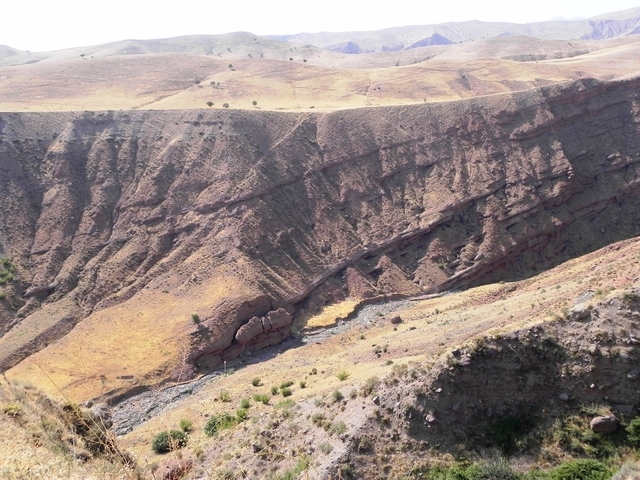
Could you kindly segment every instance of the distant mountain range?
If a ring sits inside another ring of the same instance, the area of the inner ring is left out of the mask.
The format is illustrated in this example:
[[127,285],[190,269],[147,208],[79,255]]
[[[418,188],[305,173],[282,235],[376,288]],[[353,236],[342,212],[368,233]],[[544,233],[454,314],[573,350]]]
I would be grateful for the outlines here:
[[606,14],[586,19],[573,19],[569,20],[557,17],[549,21],[523,24],[500,22],[483,22],[479,21],[453,22],[431,25],[397,27],[380,30],[359,32],[335,32],[302,33],[294,35],[270,37],[274,39],[306,44],[332,51],[355,54],[395,51],[404,50],[432,45],[442,45],[480,40],[495,37],[524,36],[548,40],[606,39],[640,33],[640,7]]
[[527,37],[545,40],[598,40],[640,34],[640,7],[610,13],[587,19],[575,20],[565,20],[560,17],[544,22],[521,24],[501,22],[485,22],[479,21],[451,22],[433,25],[404,26],[372,31],[302,33],[291,35],[258,36],[248,32],[237,32],[219,35],[191,35],[164,39],[142,40],[129,39],[100,45],[78,47],[48,52],[34,52],[22,51],[0,44],[0,67],[36,63],[47,60],[57,60],[81,57],[93,58],[121,55],[135,55],[177,53],[185,54],[242,57],[260,55],[288,59],[291,52],[305,53],[309,56],[321,50],[345,54],[360,54],[409,50],[429,46],[438,46],[504,37]]

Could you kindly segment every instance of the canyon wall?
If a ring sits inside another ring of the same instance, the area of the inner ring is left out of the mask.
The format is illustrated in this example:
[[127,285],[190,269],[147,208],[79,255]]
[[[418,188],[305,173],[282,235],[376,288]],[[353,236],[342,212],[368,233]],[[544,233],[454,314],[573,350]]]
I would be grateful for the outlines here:
[[[225,283],[228,293],[198,312],[201,322],[193,324],[188,362],[193,369],[211,367],[244,351],[275,343],[288,335],[293,321],[347,297],[366,298],[387,295],[413,295],[526,276],[615,241],[640,234],[640,78],[603,83],[589,79],[527,91],[438,104],[347,110],[329,113],[294,113],[205,110],[0,114],[0,255],[11,259],[17,272],[13,281],[3,287],[7,297],[0,302],[0,333],[6,338],[25,321],[35,325],[22,340],[7,342],[0,351],[0,367],[4,370],[63,335],[88,316],[152,290],[183,296],[214,278]],[[36,321],[44,310],[55,322]]]

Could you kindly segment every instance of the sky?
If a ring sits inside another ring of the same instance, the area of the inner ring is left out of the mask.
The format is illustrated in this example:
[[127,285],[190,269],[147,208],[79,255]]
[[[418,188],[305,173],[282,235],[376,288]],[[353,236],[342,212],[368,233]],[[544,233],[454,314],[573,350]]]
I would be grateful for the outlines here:
[[126,39],[151,39],[193,34],[218,34],[236,31],[248,31],[260,35],[280,35],[304,32],[370,30],[409,25],[419,25],[468,20],[497,21],[520,23],[543,21],[559,16],[566,18],[587,17],[640,6],[640,0],[540,0],[533,1],[471,0],[391,0],[380,6],[380,2],[356,0],[184,0],[180,2],[168,2],[140,0],[110,0],[99,2],[91,0],[4,0],[0,12],[0,45],[7,45],[21,50],[44,51],[99,44]]

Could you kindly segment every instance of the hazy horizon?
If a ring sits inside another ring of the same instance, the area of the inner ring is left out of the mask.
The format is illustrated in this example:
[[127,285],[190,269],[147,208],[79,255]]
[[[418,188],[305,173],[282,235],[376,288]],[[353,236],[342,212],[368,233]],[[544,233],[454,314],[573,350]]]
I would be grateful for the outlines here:
[[394,3],[394,9],[379,8],[367,2],[339,2],[335,0],[326,0],[320,9],[310,9],[307,4],[285,0],[266,2],[247,1],[241,3],[223,4],[194,0],[181,9],[172,9],[150,2],[129,2],[117,0],[105,5],[90,6],[77,0],[63,0],[56,2],[36,0],[32,2],[17,2],[4,6],[4,17],[8,20],[0,32],[0,44],[21,50],[46,51],[94,45],[129,39],[145,40],[190,35],[211,35],[245,31],[260,35],[293,35],[299,33],[365,31],[413,25],[421,25],[478,20],[488,22],[530,23],[544,21],[553,21],[561,17],[565,19],[586,18],[639,6],[636,0],[613,0],[605,4],[591,0],[542,0],[530,5],[494,1],[481,3],[468,0],[430,5],[424,3],[404,0]]

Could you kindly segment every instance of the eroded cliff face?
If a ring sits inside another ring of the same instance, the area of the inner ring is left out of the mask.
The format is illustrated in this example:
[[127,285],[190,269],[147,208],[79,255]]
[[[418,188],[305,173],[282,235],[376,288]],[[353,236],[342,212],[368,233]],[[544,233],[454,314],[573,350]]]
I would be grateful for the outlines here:
[[273,344],[288,335],[293,319],[350,296],[360,298],[397,294],[410,295],[526,275],[640,232],[640,79],[604,83],[588,80],[517,93],[439,104],[362,109],[323,114],[199,110],[44,114],[0,114],[0,254],[11,258],[19,273],[0,305],[0,333],[7,333],[43,313],[57,311],[59,321],[29,330],[30,341],[14,342],[1,348],[0,363],[4,369],[68,331],[83,318],[152,290],[183,296],[213,278],[224,279],[227,292],[198,313],[202,321],[187,332],[193,339],[187,358],[190,366],[210,367],[247,349]]

